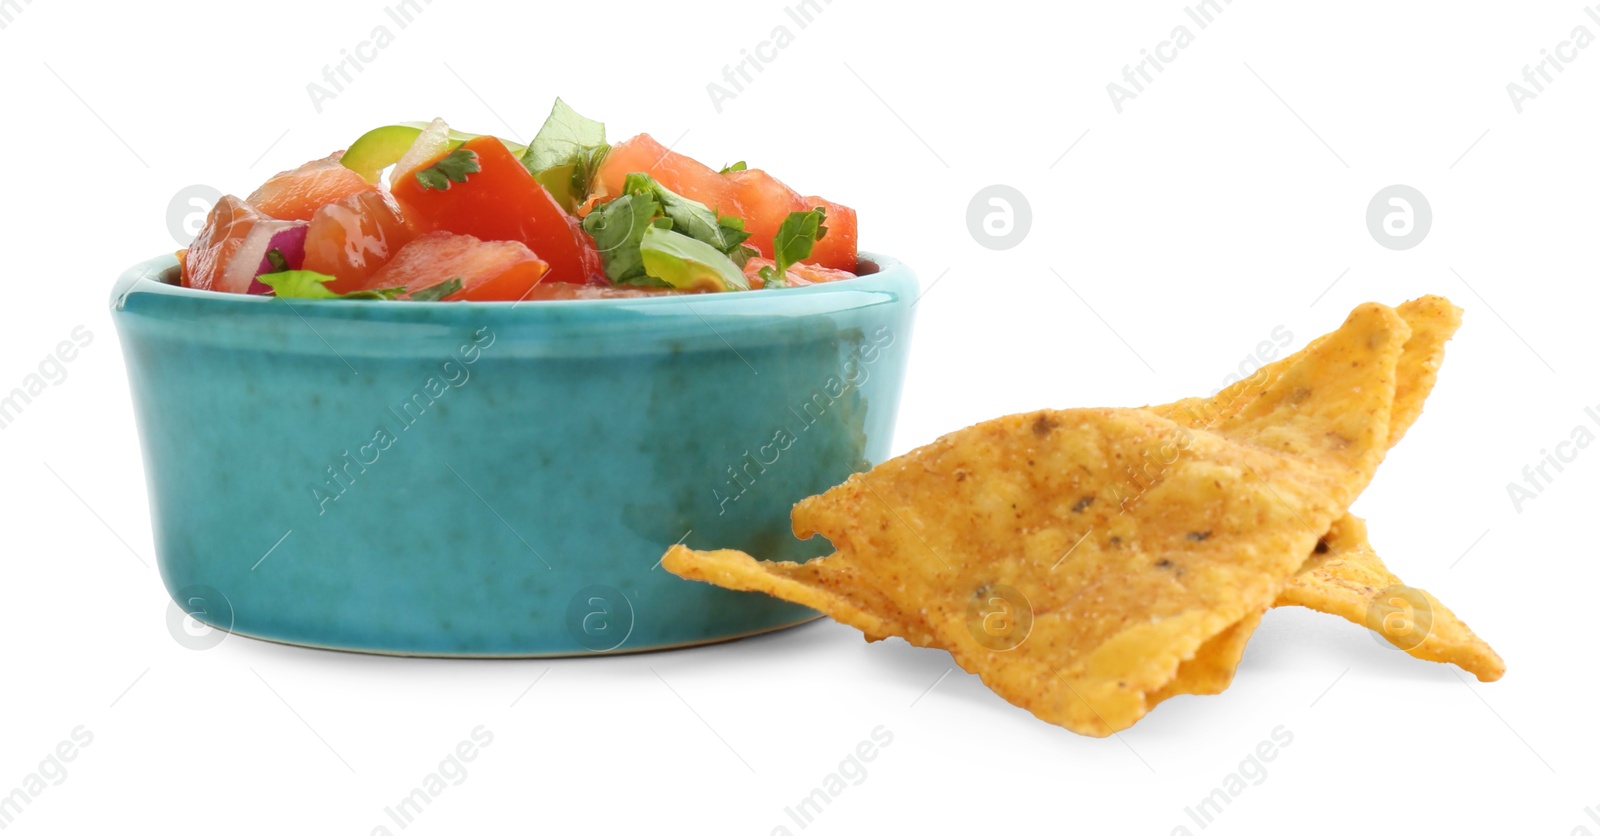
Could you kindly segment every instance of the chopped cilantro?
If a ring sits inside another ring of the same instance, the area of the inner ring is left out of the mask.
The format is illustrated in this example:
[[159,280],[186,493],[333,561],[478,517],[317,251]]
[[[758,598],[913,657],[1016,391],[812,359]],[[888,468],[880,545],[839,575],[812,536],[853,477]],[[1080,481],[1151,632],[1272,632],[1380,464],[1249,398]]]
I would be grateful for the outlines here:
[[742,270],[749,259],[760,255],[758,250],[743,243],[751,236],[744,228],[744,219],[731,216],[718,216],[718,225],[724,228],[723,236],[728,239],[732,239],[735,245],[726,251],[727,255]]
[[660,213],[660,206],[652,194],[644,193],[625,194],[594,209],[583,221],[583,228],[594,240],[601,257],[605,274],[614,283],[632,283],[646,276],[639,248],[646,230]]
[[400,287],[358,291],[342,294],[329,289],[324,285],[335,280],[334,276],[306,270],[289,270],[262,274],[256,278],[274,289],[274,295],[280,298],[309,299],[390,300],[395,299],[405,292],[405,288]]
[[[627,194],[651,194],[659,204],[662,213],[673,221],[672,229],[716,248],[724,254],[733,253],[751,234],[744,231],[742,219],[719,215],[704,204],[674,193],[646,174],[630,173],[625,180],[623,191]],[[742,261],[736,259],[736,263],[742,265]]]
[[463,286],[463,279],[459,277],[454,277],[448,280],[412,292],[407,298],[413,301],[438,301],[461,290]]
[[468,175],[482,171],[477,154],[470,149],[458,148],[446,155],[433,165],[418,171],[413,174],[424,189],[445,190],[453,183],[465,183]]
[[[699,265],[694,269],[720,278],[706,283],[719,289],[743,289],[742,282],[732,278],[757,251],[743,244],[750,236],[740,218],[721,216],[703,204],[672,192],[648,175],[635,172],[626,176],[621,196],[598,206],[584,219],[583,227],[595,240],[607,276],[613,283],[654,286],[670,284],[670,280],[649,270],[645,250],[651,250],[657,263],[692,264]],[[644,246],[650,229],[673,233],[706,248],[684,246],[677,239],[655,235],[651,247]]]
[[828,229],[824,225],[826,212],[824,207],[817,207],[809,211],[790,213],[780,226],[774,238],[774,265],[762,268],[760,272],[766,287],[787,287],[785,276],[789,267],[810,257],[816,242],[826,235]]

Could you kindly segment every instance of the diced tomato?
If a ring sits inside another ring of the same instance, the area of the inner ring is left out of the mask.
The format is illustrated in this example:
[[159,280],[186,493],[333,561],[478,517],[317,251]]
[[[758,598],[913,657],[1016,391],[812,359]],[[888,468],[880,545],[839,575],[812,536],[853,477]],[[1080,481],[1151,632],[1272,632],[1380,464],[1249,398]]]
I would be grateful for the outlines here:
[[[856,278],[856,273],[808,264],[794,264],[786,272],[786,280],[790,286],[800,286]],[[762,257],[752,257],[745,263],[744,272],[753,289],[761,289],[765,287],[765,282],[760,275],[761,268],[774,266],[774,260]]]
[[767,258],[774,257],[773,241],[780,226],[790,213],[807,211],[820,206],[826,210],[826,235],[817,242],[810,257],[804,262],[836,270],[852,271],[856,268],[857,250],[856,242],[857,224],[854,209],[817,197],[802,197],[772,175],[757,168],[724,174],[732,184],[732,202],[723,211],[743,218],[752,237],[748,243],[754,246]]
[[361,192],[322,207],[311,217],[305,248],[304,269],[335,276],[337,280],[326,285],[333,291],[342,293],[361,288],[365,280],[381,268],[416,235],[401,215],[398,207],[384,192],[375,190]]
[[612,146],[597,171],[593,191],[603,201],[620,195],[627,175],[636,172],[647,173],[669,190],[702,203],[714,209],[727,203],[731,195],[731,185],[719,172],[685,155],[669,150],[648,134],[641,134]]
[[365,192],[376,191],[378,186],[368,183],[358,174],[340,163],[342,151],[320,160],[311,161],[298,168],[276,174],[249,196],[246,202],[270,217],[286,220],[310,220],[317,210],[328,204]]
[[604,282],[601,260],[593,242],[576,219],[566,213],[500,140],[486,135],[469,141],[460,147],[476,153],[480,171],[466,175],[465,183],[450,182],[446,189],[426,189],[415,176],[400,177],[391,188],[407,219],[422,231],[443,231],[472,236],[487,242],[500,241],[522,242],[549,265],[549,280],[576,283]]
[[405,245],[384,267],[362,281],[356,289],[405,287],[410,294],[457,277],[462,279],[463,289],[444,298],[448,300],[497,301],[516,301],[528,295],[547,273],[550,266],[519,241],[484,241],[472,236],[436,231],[419,237]]
[[802,211],[820,206],[827,210],[824,225],[828,231],[826,235],[815,243],[811,256],[805,263],[854,275],[857,268],[858,250],[858,227],[855,209],[819,197],[808,196],[801,199]]
[[682,293],[672,288],[590,285],[577,285],[569,283],[546,282],[534,287],[525,298],[525,301],[576,300],[630,298],[644,298]]
[[207,217],[206,222],[180,261],[182,265],[181,285],[201,289],[215,289],[228,263],[258,219],[264,217],[241,200],[228,194],[218,200]]
[[854,271],[857,257],[857,218],[853,209],[818,197],[803,197],[776,178],[758,169],[721,173],[665,147],[645,133],[613,146],[597,173],[594,197],[586,206],[620,195],[627,173],[645,172],[671,191],[704,204],[722,214],[742,218],[751,237],[747,242],[768,258],[774,257],[773,240],[781,223],[790,213],[822,206],[826,211],[828,233],[817,243],[807,263],[839,270]]
[[856,278],[857,274],[850,271],[825,267],[818,265],[801,263],[791,266],[787,272],[790,276],[798,275],[801,279],[814,284]]
[[[732,184],[732,201],[722,210],[737,215],[745,220],[745,229],[753,235],[747,243],[757,248],[765,258],[774,258],[773,241],[780,225],[790,213],[811,208],[804,205],[799,195],[780,181],[763,170],[751,169],[727,173],[726,177]],[[831,225],[828,234],[832,234]]]
[[303,248],[307,224],[301,221],[288,221],[271,218],[233,195],[227,195],[218,200],[197,237],[180,260],[182,267],[181,284],[187,287],[236,293],[264,293],[268,288],[255,282],[255,277],[273,268],[266,256],[271,249],[278,249],[292,269],[300,269],[303,261]]

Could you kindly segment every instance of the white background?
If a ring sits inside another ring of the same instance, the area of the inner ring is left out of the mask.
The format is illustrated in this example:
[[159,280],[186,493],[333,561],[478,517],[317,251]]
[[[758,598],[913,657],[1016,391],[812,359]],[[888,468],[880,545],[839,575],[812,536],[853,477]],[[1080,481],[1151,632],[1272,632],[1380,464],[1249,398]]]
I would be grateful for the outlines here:
[[[0,794],[10,791],[80,724],[94,740],[5,832],[367,833],[479,724],[494,741],[409,829],[413,833],[801,832],[785,814],[881,724],[894,740],[806,829],[807,833],[1009,831],[1163,834],[1201,829],[1185,815],[1280,725],[1294,738],[1206,831],[1600,833],[1596,768],[1595,503],[1600,451],[1585,451],[1519,512],[1505,487],[1581,424],[1600,398],[1595,357],[1598,47],[1585,48],[1519,115],[1505,88],[1581,24],[1600,34],[1579,3],[1234,3],[1202,31],[1173,3],[895,5],[836,0],[802,31],[777,3],[433,4],[401,32],[376,3],[15,3],[0,37],[0,228],[7,286],[0,308],[0,391],[17,385],[80,324],[95,340],[0,436],[5,502],[0,590]],[[1279,325],[1303,342],[1338,325],[1353,304],[1443,293],[1467,310],[1426,413],[1356,506],[1393,570],[1447,602],[1505,656],[1510,672],[1493,685],[1389,650],[1347,622],[1297,609],[1269,613],[1225,695],[1174,699],[1118,738],[1083,739],[1010,707],[936,651],[878,643],[829,621],[731,645],[619,658],[504,662],[405,660],[302,650],[234,637],[198,653],[168,634],[125,375],[105,300],[123,267],[176,247],[166,219],[172,195],[194,183],[244,195],[271,173],[326,154],[378,123],[443,116],[462,129],[530,136],[557,94],[622,138],[644,130],[713,165],[741,158],[860,211],[862,246],[910,261],[925,286],[895,448],[899,453],[978,420],[1040,407],[1144,404],[1213,391]],[[1380,248],[1364,225],[1367,201],[1393,182],[1416,186],[1433,206],[1432,232],[1403,252]],[[991,183],[1019,188],[1032,206],[1031,233],[1009,251],[981,248],[966,226],[967,201]],[[1180,24],[1195,40],[1119,115],[1105,87]],[[305,86],[382,24],[396,39],[318,113]],[[784,24],[795,39],[718,113],[705,86]]]

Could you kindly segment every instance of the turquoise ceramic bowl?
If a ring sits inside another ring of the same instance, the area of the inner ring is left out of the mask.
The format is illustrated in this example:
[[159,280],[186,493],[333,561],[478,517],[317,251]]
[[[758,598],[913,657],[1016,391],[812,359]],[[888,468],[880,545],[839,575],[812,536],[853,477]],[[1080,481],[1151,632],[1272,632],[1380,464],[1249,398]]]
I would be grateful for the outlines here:
[[792,504],[888,457],[911,336],[916,277],[894,259],[863,255],[863,277],[848,282],[772,291],[662,298],[509,303],[298,302],[179,288],[171,256],[139,264],[120,278],[112,298],[141,437],[160,572],[175,601],[201,621],[247,636],[302,645],[382,653],[451,656],[539,656],[651,650],[707,643],[783,628],[818,617],[814,611],[770,598],[681,580],[658,566],[670,544],[738,548],[771,559],[802,560],[827,552],[825,540],[795,541],[787,517]]

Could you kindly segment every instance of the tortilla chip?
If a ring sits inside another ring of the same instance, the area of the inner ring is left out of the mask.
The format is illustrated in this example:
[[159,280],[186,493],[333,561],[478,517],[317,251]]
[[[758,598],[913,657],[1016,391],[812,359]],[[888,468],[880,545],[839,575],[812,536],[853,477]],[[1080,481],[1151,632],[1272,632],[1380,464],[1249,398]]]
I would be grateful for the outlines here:
[[[1391,412],[1389,448],[1398,442],[1422,412],[1422,405],[1434,385],[1444,352],[1444,345],[1461,325],[1462,311],[1443,297],[1428,295],[1404,303],[1395,309],[1411,330],[1396,369],[1396,396]],[[1209,397],[1192,397],[1166,404],[1146,407],[1158,414],[1197,428],[1210,427],[1238,413],[1289,369],[1309,357],[1337,332],[1316,337],[1297,353],[1269,364]]]
[[[1325,543],[1343,555],[1335,560],[1331,554],[1313,554],[1285,594],[1273,606],[1297,605],[1346,618],[1367,627],[1367,614],[1384,588],[1404,585],[1385,566],[1367,541],[1364,522],[1348,515],[1335,523]],[[1424,401],[1435,384],[1445,345],[1461,324],[1462,311],[1443,297],[1425,296],[1405,303],[1395,309],[1412,330],[1396,368],[1396,392],[1391,414],[1388,447],[1395,446],[1421,414]],[[1420,659],[1454,662],[1483,681],[1498,679],[1505,669],[1502,660],[1448,608],[1418,589],[1428,602],[1431,615],[1430,629],[1439,635],[1418,645],[1412,635],[1377,631],[1401,649]],[[1256,395],[1325,340],[1326,336],[1314,340],[1302,351],[1271,364],[1208,398],[1192,398],[1149,408],[1156,413],[1200,427],[1227,419],[1249,404]],[[1386,578],[1375,590],[1367,588],[1375,579]]]
[[1444,356],[1445,345],[1459,328],[1462,321],[1462,311],[1443,297],[1425,296],[1402,304],[1396,309],[1411,329],[1411,336],[1405,344],[1397,370],[1396,394],[1391,413],[1389,444],[1391,448],[1398,443],[1422,412],[1423,404],[1435,384],[1438,371]]
[[[1230,680],[1245,638],[1322,535],[1366,485],[1387,447],[1396,365],[1410,328],[1391,308],[1364,304],[1332,335],[1209,430],[1196,430],[1142,410],[1067,410],[1011,416],[958,431],[795,506],[796,534],[824,533],[835,544],[844,565],[832,576],[789,567],[675,547],[662,562],[672,572],[765,591],[822,609],[873,634],[919,621],[908,641],[944,648],[1007,700],[1079,733],[1101,736],[1126,728],[1162,699],[1177,693],[1215,693]],[[999,649],[973,626],[971,605],[1004,588],[1031,617],[1031,629],[1016,646]],[[842,594],[825,586],[829,577],[851,586]]]
[[1274,606],[1296,605],[1335,615],[1370,628],[1402,650],[1419,659],[1455,664],[1486,682],[1499,679],[1506,669],[1503,660],[1450,610],[1427,592],[1408,586],[1386,568],[1368,544],[1365,522],[1348,514],[1336,523],[1325,538],[1326,552],[1314,555],[1288,584]]
[[1184,694],[1199,695],[1218,695],[1230,685],[1249,639],[1259,624],[1265,611],[1248,615],[1206,642],[1197,650],[1194,657],[1182,663],[1172,682],[1152,696],[1150,701],[1152,706],[1171,697]]
[[857,579],[855,570],[846,557],[838,554],[813,559],[805,563],[757,561],[745,553],[733,550],[695,552],[677,545],[664,556],[662,565],[680,577],[707,582],[733,590],[761,592],[827,613],[836,620],[860,629],[871,642],[897,634],[925,647],[932,643],[925,629],[918,631],[913,620],[906,618],[892,601]]

